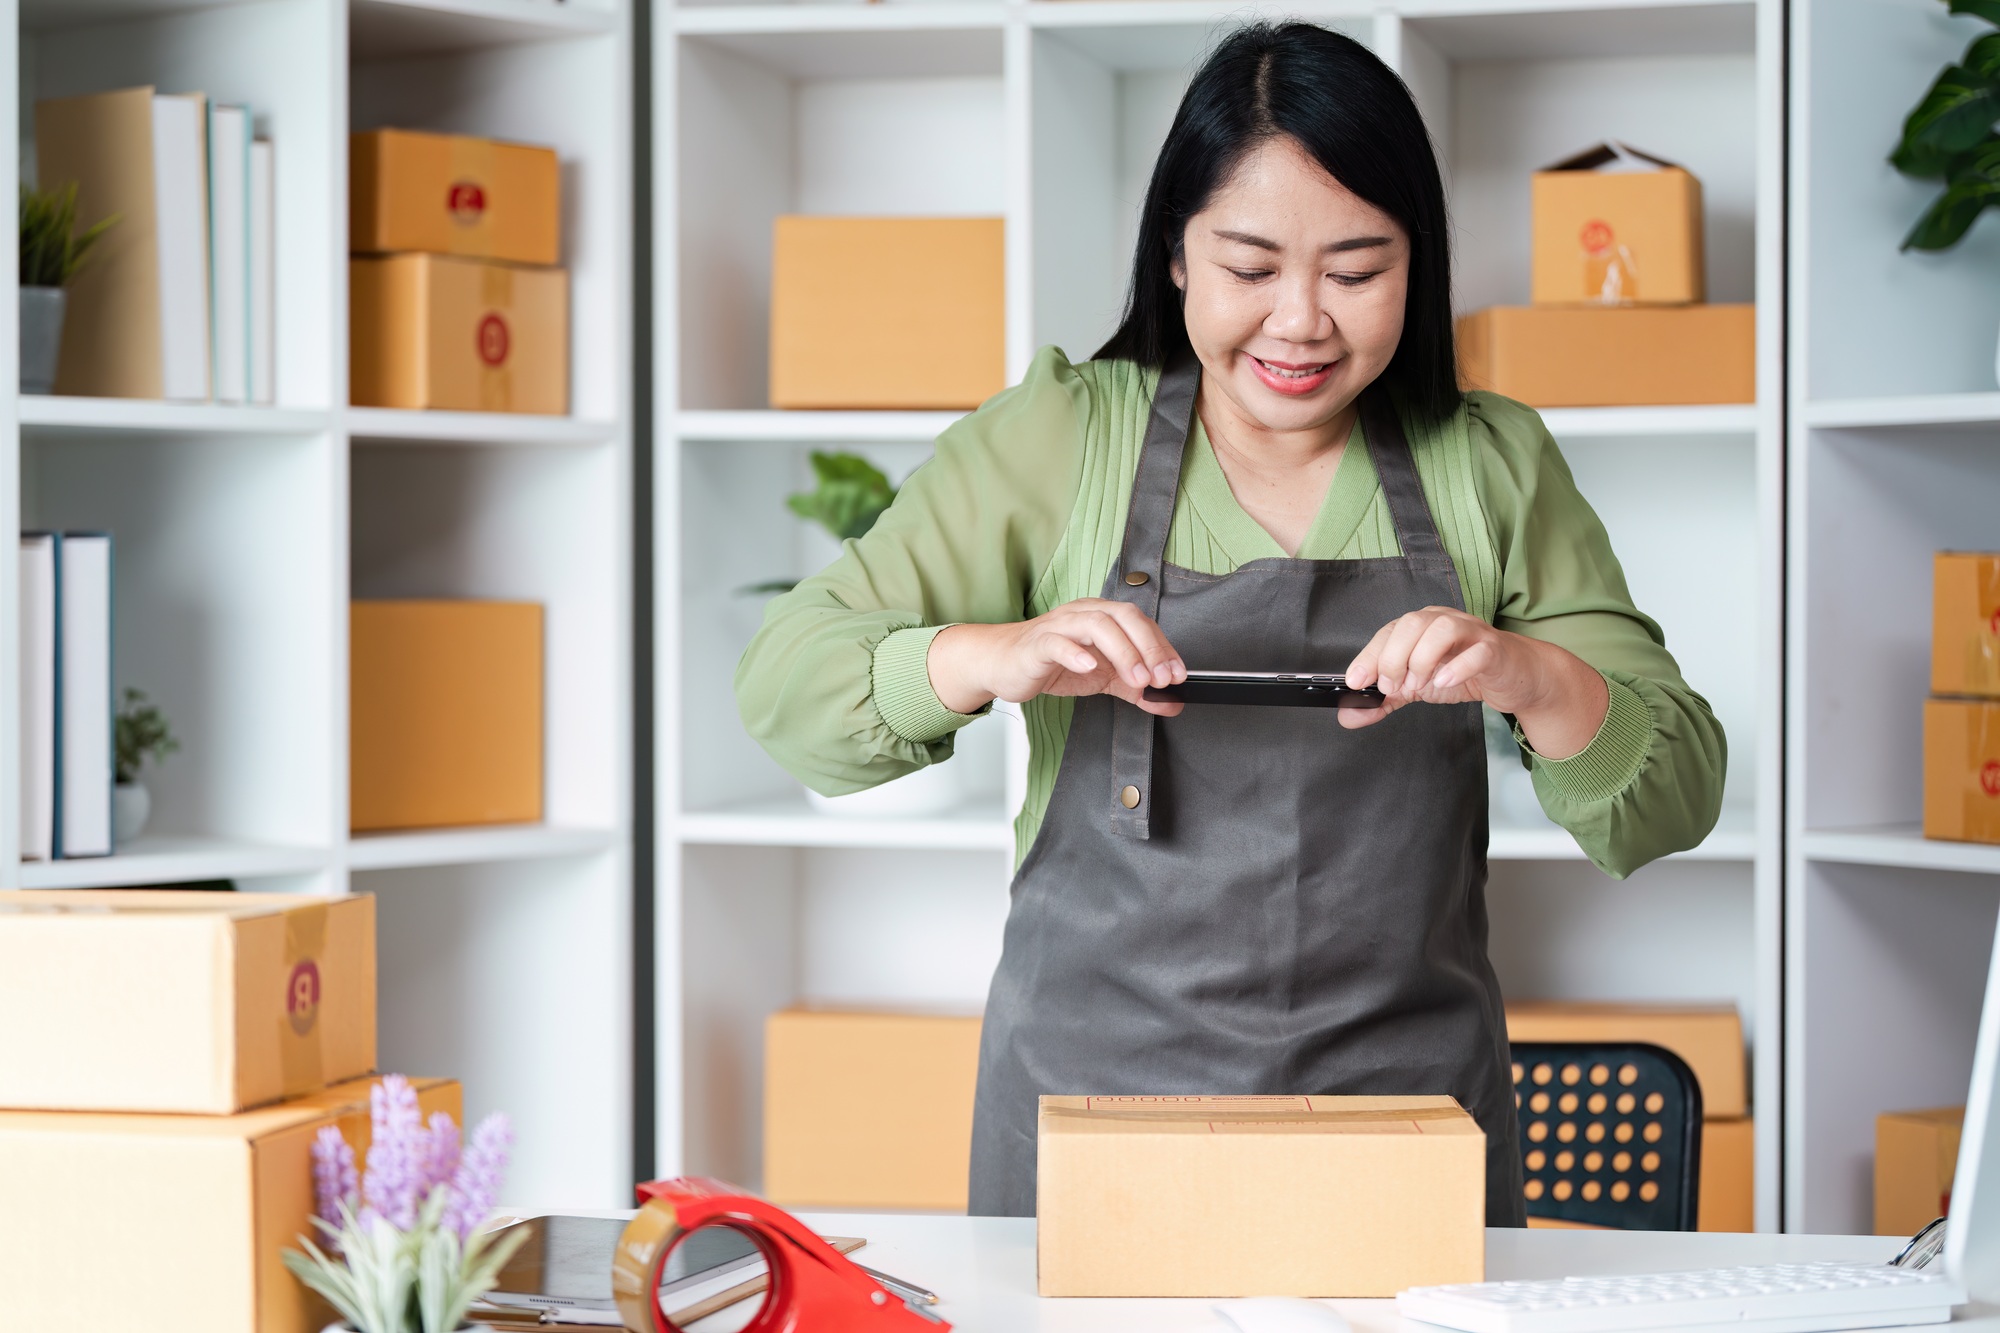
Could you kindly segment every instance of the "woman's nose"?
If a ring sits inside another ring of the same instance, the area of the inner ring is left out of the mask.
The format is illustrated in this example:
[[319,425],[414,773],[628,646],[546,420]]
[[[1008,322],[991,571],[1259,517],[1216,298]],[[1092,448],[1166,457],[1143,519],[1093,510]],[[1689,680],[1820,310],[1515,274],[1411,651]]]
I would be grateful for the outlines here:
[[1273,337],[1292,342],[1309,342],[1324,339],[1332,334],[1332,320],[1315,299],[1316,284],[1286,281],[1278,285],[1276,304],[1264,323],[1265,332]]

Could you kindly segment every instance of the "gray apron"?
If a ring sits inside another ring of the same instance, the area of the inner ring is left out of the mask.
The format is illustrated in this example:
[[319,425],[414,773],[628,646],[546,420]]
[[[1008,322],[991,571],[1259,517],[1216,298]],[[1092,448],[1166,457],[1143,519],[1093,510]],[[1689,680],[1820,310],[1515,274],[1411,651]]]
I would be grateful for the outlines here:
[[[1479,704],[1406,707],[1369,729],[1346,731],[1332,709],[1196,705],[1162,720],[1107,694],[1079,699],[1041,831],[1017,875],[983,1030],[971,1166],[971,1213],[1028,1216],[1036,1212],[1037,1098],[1043,1094],[1453,1094],[1486,1131],[1488,1223],[1523,1224],[1522,1179],[1501,998],[1486,952],[1486,764]],[[1464,606],[1395,412],[1379,389],[1361,399],[1366,438],[1397,533],[1401,557],[1363,560],[1258,559],[1222,576],[1166,565],[1164,553],[1200,371],[1189,356],[1162,375],[1142,448],[1120,555],[1102,593],[1153,614],[1188,665],[1208,669],[1337,672],[1391,619],[1426,605]]]

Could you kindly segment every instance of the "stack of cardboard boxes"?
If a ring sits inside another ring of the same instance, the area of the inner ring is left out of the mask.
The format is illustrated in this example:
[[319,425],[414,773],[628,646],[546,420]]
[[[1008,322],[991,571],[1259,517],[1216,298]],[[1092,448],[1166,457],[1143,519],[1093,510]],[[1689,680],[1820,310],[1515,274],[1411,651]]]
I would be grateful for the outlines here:
[[1701,183],[1684,168],[1620,144],[1606,142],[1535,174],[1532,186],[1532,305],[1525,307],[1493,307],[1462,317],[1458,323],[1461,370],[1469,387],[1491,390],[1536,407],[1749,403],[1755,400],[1755,322],[1753,305],[1706,305]]
[[2000,842],[2000,555],[1941,551],[1934,559],[1933,634],[1931,656],[1931,695],[1924,708],[1923,830],[1926,837],[1989,843]]
[[1964,1106],[1886,1113],[1877,1117],[1874,1175],[1874,1230],[1879,1235],[1911,1236],[1937,1218],[1948,1214],[1963,1125]]
[[560,184],[557,154],[551,149],[459,136],[384,129],[352,135],[350,184],[350,398],[358,406],[561,414],[568,410],[568,274],[558,267]]
[[[375,917],[372,898],[133,891],[10,893],[0,905],[0,1208],[0,1280],[10,1329],[105,1329],[142,1326],[152,1333],[312,1333],[332,1318],[282,1267],[280,1252],[312,1232],[311,1142],[322,1126],[333,1125],[364,1155],[376,1056]],[[414,1080],[425,1116],[443,1110],[462,1122],[459,1085],[445,1080]]]

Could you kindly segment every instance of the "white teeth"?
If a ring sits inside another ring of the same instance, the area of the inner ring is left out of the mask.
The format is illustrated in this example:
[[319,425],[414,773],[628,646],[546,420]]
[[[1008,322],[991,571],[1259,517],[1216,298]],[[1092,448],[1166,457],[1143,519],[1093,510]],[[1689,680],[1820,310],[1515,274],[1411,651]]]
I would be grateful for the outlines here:
[[1259,363],[1269,372],[1281,378],[1301,379],[1310,377],[1323,371],[1331,363],[1321,363],[1315,366],[1296,370],[1281,368],[1259,359]]

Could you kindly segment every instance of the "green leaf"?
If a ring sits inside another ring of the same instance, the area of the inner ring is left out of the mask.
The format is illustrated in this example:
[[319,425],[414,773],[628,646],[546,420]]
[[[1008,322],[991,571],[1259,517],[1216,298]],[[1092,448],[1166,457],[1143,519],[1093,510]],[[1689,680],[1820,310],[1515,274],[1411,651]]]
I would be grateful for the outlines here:
[[1903,250],[1941,251],[1959,242],[1984,210],[2000,204],[2000,136],[1989,135],[1986,143],[1954,160],[1949,170],[1947,186],[1916,223],[1902,245]]
[[79,234],[76,230],[77,185],[73,182],[46,190],[36,190],[23,184],[20,188],[20,261],[19,280],[22,286],[66,287],[98,240],[118,220],[116,216],[105,218]]
[[2000,27],[2000,0],[1948,0],[1948,11],[1955,15],[1970,15]]
[[866,534],[895,499],[896,491],[883,473],[857,454],[814,452],[810,458],[819,484],[814,491],[795,494],[787,498],[787,507],[804,519],[818,523],[839,540],[856,539]]
[[[1947,156],[1970,150],[1989,133],[2000,116],[2000,82],[1980,76],[1960,65],[1946,68],[1906,120],[1902,141],[1891,161],[1907,172],[1904,162],[1925,166],[1935,163],[1939,155]],[[1973,44],[1993,42],[2000,47],[2000,34],[1994,34]]]

